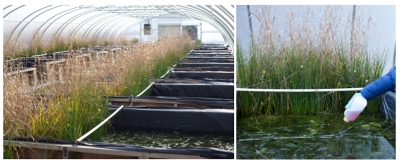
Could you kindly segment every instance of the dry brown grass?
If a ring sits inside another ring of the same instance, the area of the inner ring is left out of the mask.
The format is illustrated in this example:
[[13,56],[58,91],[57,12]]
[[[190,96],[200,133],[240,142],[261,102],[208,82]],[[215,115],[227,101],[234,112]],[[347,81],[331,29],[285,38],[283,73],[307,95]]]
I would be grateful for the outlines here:
[[120,37],[116,39],[109,40],[105,39],[100,40],[91,38],[84,38],[76,36],[58,36],[54,35],[49,38],[40,36],[41,35],[36,35],[29,41],[25,41],[22,39],[15,40],[10,37],[4,39],[3,44],[3,59],[7,60],[8,59],[13,59],[19,56],[26,56],[39,55],[47,53],[57,52],[60,51],[64,51],[71,48],[74,49],[78,49],[84,47],[104,46],[116,44],[129,44],[129,40],[124,37]]
[[[188,37],[170,37],[161,41],[137,45],[129,45],[130,49],[124,49],[117,53],[114,58],[111,54],[97,57],[93,56],[89,58],[80,58],[76,56],[71,56],[67,60],[56,65],[51,65],[39,78],[39,84],[41,87],[35,90],[28,90],[29,84],[28,76],[8,76],[4,73],[3,97],[4,101],[3,108],[3,132],[5,136],[34,137],[58,138],[74,140],[74,138],[79,137],[85,133],[85,128],[90,128],[103,119],[98,116],[100,112],[103,117],[107,115],[107,110],[101,106],[104,102],[100,96],[109,96],[120,95],[127,89],[125,85],[133,77],[128,77],[128,72],[136,72],[135,68],[141,68],[140,72],[151,73],[154,68],[153,58],[160,57],[165,57],[173,54],[177,54],[186,46],[194,47],[194,44],[190,42]],[[15,47],[9,47],[8,54],[13,56],[22,48]],[[75,130],[71,129],[70,125],[77,128],[84,128]],[[38,95],[52,95],[39,97]],[[44,46],[40,43],[35,46]],[[88,126],[87,122],[94,123]],[[76,43],[71,40],[71,44]],[[150,77],[153,75],[146,75]]]

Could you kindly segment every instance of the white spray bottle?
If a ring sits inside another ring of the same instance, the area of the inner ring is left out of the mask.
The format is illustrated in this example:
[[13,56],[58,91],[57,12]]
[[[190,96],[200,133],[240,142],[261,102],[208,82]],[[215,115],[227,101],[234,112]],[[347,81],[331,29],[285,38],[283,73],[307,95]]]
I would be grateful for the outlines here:
[[354,121],[356,119],[366,106],[367,104],[367,100],[362,96],[357,96],[354,100],[352,106],[349,108],[345,110],[344,115],[344,120],[345,122]]

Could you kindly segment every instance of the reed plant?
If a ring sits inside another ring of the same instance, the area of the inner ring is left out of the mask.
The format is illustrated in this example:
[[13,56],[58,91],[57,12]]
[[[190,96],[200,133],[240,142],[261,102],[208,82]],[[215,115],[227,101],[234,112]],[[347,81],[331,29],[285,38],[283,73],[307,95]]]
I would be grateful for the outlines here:
[[[71,56],[66,59],[66,61],[57,65],[51,65],[45,73],[39,73],[39,83],[40,87],[36,86],[33,87],[29,76],[21,74],[11,76],[7,75],[10,71],[5,71],[4,75],[3,96],[4,102],[3,113],[3,135],[9,137],[26,137],[45,138],[67,140],[76,140],[105,119],[109,114],[106,106],[107,100],[103,97],[122,95],[128,96],[132,95],[135,96],[147,87],[151,78],[157,78],[172,65],[185,56],[188,51],[198,45],[191,42],[188,37],[170,37],[154,43],[128,45],[130,48],[122,50],[114,56],[108,55],[93,57],[88,59]],[[105,125],[97,130],[84,140],[99,141],[102,134],[109,126]],[[3,150],[3,153],[10,151],[10,147],[9,150]]]
[[[286,16],[276,15],[276,6],[261,6],[255,8],[256,12],[252,13],[259,22],[259,33],[255,34],[254,46],[250,46],[245,50],[239,42],[237,48],[237,76],[238,88],[284,89],[322,89],[345,88],[361,88],[380,77],[386,62],[386,50],[379,52],[372,52],[368,47],[368,38],[372,35],[371,30],[373,26],[370,21],[365,24],[360,16],[356,17],[354,27],[352,27],[350,13],[347,18],[342,18],[339,13],[343,9],[339,6],[326,6],[324,13],[319,19],[314,19],[312,8],[307,8],[305,13],[298,10],[291,10]],[[343,111],[344,107],[355,92],[320,92],[304,93],[240,92],[238,95],[239,115],[254,113],[267,114],[317,114],[323,112],[332,112]],[[378,98],[368,102],[367,112],[378,112]],[[278,24],[287,24],[284,28]],[[311,24],[319,22],[317,26]]]

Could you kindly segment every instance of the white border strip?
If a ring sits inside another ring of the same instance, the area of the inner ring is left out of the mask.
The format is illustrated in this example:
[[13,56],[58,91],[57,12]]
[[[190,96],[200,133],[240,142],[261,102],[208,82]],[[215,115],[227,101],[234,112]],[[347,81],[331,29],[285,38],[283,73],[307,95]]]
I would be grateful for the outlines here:
[[363,89],[364,88],[350,88],[332,89],[259,89],[241,88],[236,88],[236,91],[244,91],[261,92],[328,92],[345,91],[359,91]]
[[153,81],[148,87],[136,96],[137,97],[139,97],[147,91],[154,83]]
[[99,124],[91,130],[84,135],[75,141],[77,142],[81,141],[88,136],[93,132],[96,130],[111,118],[117,113],[125,106],[121,105],[121,107],[120,107],[113,113]]
[[[148,87],[136,96],[137,97],[139,97],[147,91],[154,83],[153,81]],[[161,78],[165,77],[171,70],[168,70],[165,74],[160,77]],[[176,66],[176,63],[173,67],[172,65],[172,68]]]

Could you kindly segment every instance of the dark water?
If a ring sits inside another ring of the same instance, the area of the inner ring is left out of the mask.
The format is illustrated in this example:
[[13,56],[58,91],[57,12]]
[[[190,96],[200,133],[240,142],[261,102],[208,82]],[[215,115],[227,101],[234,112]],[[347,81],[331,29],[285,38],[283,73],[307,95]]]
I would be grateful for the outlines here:
[[[385,121],[378,115],[363,113],[353,122],[346,123],[341,134],[339,132],[344,123],[343,118],[343,114],[329,114],[331,113],[317,116],[302,115],[302,116],[291,115],[277,116],[257,116],[239,117],[237,121],[237,159],[263,159],[262,155],[270,159],[313,158],[333,158],[342,159],[346,158],[369,159],[374,159],[395,158],[395,129],[394,122],[389,121]],[[260,153],[259,155],[256,150]]]
[[219,135],[207,133],[196,133],[174,132],[169,131],[135,130],[128,130],[126,131],[109,131],[102,136],[101,142],[114,143],[132,145],[142,146],[146,147],[165,148],[188,147],[207,147],[214,148],[222,150],[230,151],[234,151],[234,137],[231,135]]

